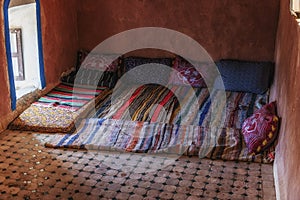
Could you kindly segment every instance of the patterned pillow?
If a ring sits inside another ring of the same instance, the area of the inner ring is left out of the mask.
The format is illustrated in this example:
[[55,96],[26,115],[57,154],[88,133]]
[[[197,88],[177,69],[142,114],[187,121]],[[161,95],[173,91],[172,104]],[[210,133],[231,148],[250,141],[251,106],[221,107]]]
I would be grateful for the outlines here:
[[77,54],[77,61],[76,66],[76,70],[77,72],[82,63],[89,53],[89,51],[83,50],[82,49],[78,51]]
[[85,58],[80,67],[84,68],[82,69],[87,69],[105,71],[113,71],[113,72],[117,71],[119,62],[119,58],[116,59],[117,56],[115,55],[109,55],[101,54],[89,53]]
[[[173,58],[157,58],[135,57],[125,57],[123,60],[123,66],[122,75],[127,75],[126,78],[126,83],[131,84],[142,84],[159,83],[163,85],[167,85],[169,75],[171,70],[172,62]],[[171,68],[161,67],[158,64],[166,66],[168,66]],[[141,70],[141,68],[135,68],[142,65],[146,65],[141,67],[145,70]]]
[[244,137],[245,142],[248,148],[248,152],[252,154],[257,154],[267,149],[274,141],[277,136],[279,120],[275,113],[275,108],[276,106],[275,101],[264,106],[260,109],[259,109],[251,116],[245,120],[242,126],[242,133]]
[[103,72],[99,70],[87,69],[81,69],[78,71],[74,71],[69,74],[68,75],[61,78],[61,81],[65,83],[72,83],[85,85],[102,86],[112,88],[114,87],[116,83],[118,78],[117,76],[117,72],[105,71]]
[[124,68],[125,72],[127,72],[132,69],[138,66],[145,64],[149,64],[153,63],[160,64],[172,67],[172,58],[155,58],[137,57],[125,57],[124,60]]
[[201,75],[194,66],[184,59],[178,56],[177,56],[174,61],[173,69],[174,69],[171,73],[169,80],[169,84],[176,85],[190,85],[193,87],[206,87],[205,81]]
[[[216,63],[224,84],[225,90],[232,91],[245,92],[249,92],[258,94],[262,94],[267,91],[271,84],[273,79],[274,69],[274,63],[270,62],[255,62],[251,61],[233,60],[227,59],[225,60],[221,60]],[[215,87],[217,89],[223,89],[220,85],[216,84]]]

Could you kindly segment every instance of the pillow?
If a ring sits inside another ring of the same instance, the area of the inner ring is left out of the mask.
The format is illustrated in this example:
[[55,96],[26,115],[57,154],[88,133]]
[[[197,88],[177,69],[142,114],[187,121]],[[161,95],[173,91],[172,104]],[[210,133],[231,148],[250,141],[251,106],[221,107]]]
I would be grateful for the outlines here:
[[207,87],[203,78],[201,75],[194,66],[187,61],[185,59],[178,56],[177,55],[174,61],[173,69],[174,69],[171,73],[169,79],[168,84],[175,85],[190,85],[193,87]]
[[[259,94],[261,94],[267,91],[271,84],[274,72],[274,63],[268,62],[252,62],[248,61],[228,60],[221,60],[216,63],[221,75],[224,84],[225,90],[243,92],[249,92]],[[215,89],[222,89],[221,85],[215,84]]]
[[275,113],[275,109],[276,105],[275,102],[272,102],[255,111],[255,113],[244,121],[242,127],[242,133],[249,152],[251,154],[257,154],[267,149],[274,141],[277,136],[279,120]]
[[124,71],[127,72],[132,69],[136,67],[144,64],[148,64],[153,63],[160,64],[172,67],[172,63],[173,59],[171,58],[155,58],[137,57],[125,57],[123,62],[124,66]]
[[84,69],[88,69],[104,71],[113,71],[113,72],[117,71],[119,63],[119,57],[118,59],[117,55],[111,55],[101,54],[89,53],[85,58],[80,67]]
[[76,70],[77,72],[80,67],[82,63],[89,53],[89,51],[83,50],[79,50],[77,53],[77,61],[76,66]]
[[71,72],[70,74],[61,78],[62,82],[74,84],[73,83],[84,85],[103,86],[112,88],[114,87],[116,83],[118,78],[117,76],[117,72],[106,71],[102,72],[98,70],[86,69],[80,69],[78,72],[76,71]]
[[[165,85],[167,84],[169,75],[170,73],[173,59],[171,58],[156,58],[134,57],[125,57],[123,60],[123,70],[122,75],[125,75],[125,79],[122,79],[127,82],[125,83],[132,84],[142,84],[159,83]],[[142,66],[140,65],[146,65],[141,69],[135,67]],[[158,64],[160,64],[165,66],[169,66],[170,68],[163,67]]]

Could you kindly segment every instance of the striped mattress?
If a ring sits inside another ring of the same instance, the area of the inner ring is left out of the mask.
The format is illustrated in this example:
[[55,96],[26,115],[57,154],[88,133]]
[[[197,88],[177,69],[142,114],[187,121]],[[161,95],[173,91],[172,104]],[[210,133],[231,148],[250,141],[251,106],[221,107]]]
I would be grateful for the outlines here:
[[106,87],[92,87],[80,85],[74,85],[66,83],[61,83],[53,89],[50,92],[43,96],[31,105],[12,122],[9,126],[10,129],[17,130],[34,131],[43,132],[62,133],[73,132],[75,129],[75,123],[80,121],[80,119],[84,118],[86,111],[91,109],[101,98],[101,94],[105,93],[109,89]]
[[[131,152],[156,153],[159,152],[178,154],[197,155],[201,157],[206,157],[214,159],[235,160],[262,162],[269,162],[267,158],[269,153],[275,148],[273,146],[262,154],[254,156],[249,154],[240,131],[243,121],[255,111],[255,105],[261,98],[267,98],[266,94],[262,95],[240,92],[223,92],[218,90],[210,91],[206,88],[193,88],[176,86],[166,87],[155,85],[144,85],[139,87],[131,87],[126,90],[117,88],[102,95],[103,100],[98,103],[94,109],[90,110],[87,114],[88,117],[79,124],[75,133],[63,135],[55,135],[45,144],[47,147],[62,148],[90,149],[105,150],[113,150]],[[218,101],[220,95],[225,95],[225,101]],[[217,112],[213,111],[217,106]]]

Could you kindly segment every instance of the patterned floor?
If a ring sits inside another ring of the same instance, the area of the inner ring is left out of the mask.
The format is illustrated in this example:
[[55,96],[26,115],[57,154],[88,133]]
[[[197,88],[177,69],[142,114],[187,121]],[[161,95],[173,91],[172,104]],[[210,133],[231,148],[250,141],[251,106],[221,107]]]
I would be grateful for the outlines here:
[[[108,153],[74,150],[51,149],[43,147],[43,140],[48,137],[42,134],[35,134],[27,132],[12,131],[8,130],[0,134],[0,199],[46,199],[69,199],[91,200],[96,199],[155,199],[228,199],[232,200],[261,199],[271,200],[275,199],[275,195],[272,171],[272,165],[264,165],[256,163],[236,162],[202,159],[195,157],[181,157],[175,161],[151,171],[166,160],[157,157],[132,154],[121,155]],[[142,169],[151,169],[146,172]]]

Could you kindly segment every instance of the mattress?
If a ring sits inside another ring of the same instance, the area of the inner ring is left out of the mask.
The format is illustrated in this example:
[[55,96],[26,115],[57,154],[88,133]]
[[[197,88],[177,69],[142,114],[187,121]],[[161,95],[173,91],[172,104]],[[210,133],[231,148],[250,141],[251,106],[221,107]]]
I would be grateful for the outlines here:
[[76,85],[65,83],[61,83],[58,85],[48,93],[40,98],[29,107],[14,120],[9,126],[10,129],[17,130],[35,131],[42,132],[60,132],[64,133],[69,132],[73,132],[75,129],[75,123],[81,119],[85,117],[85,112],[93,107],[101,98],[101,94],[105,93],[108,90],[107,87],[93,87],[81,85]]
[[57,148],[67,148],[93,150],[99,150],[125,152],[145,153],[156,154],[162,154],[183,155],[204,157],[214,159],[232,160],[251,161],[256,162],[269,163],[268,154],[275,148],[273,146],[262,154],[256,155],[248,154],[246,146],[240,133],[239,129],[229,128],[216,129],[214,128],[207,128],[191,125],[178,125],[161,123],[119,120],[113,119],[89,118],[82,121],[75,134],[57,134],[52,136],[45,144],[46,147]]
[[[156,153],[162,152],[165,153],[195,155],[213,159],[236,160],[263,162],[267,163],[268,153],[275,149],[273,146],[262,154],[253,156],[249,154],[243,139],[241,132],[242,122],[256,110],[256,103],[263,99],[267,98],[267,94],[259,95],[251,93],[239,92],[227,92],[216,90],[210,91],[206,88],[194,88],[178,86],[165,87],[157,85],[142,85],[144,86],[131,87],[126,90],[117,88],[103,94],[102,101],[96,104],[96,109],[87,111],[87,118],[82,121],[74,133],[64,135],[56,134],[45,144],[47,147],[106,150],[113,150],[131,152]],[[220,102],[212,99],[215,98],[219,99],[219,95],[224,95],[226,101]],[[213,107],[217,107],[223,112],[213,112]]]

